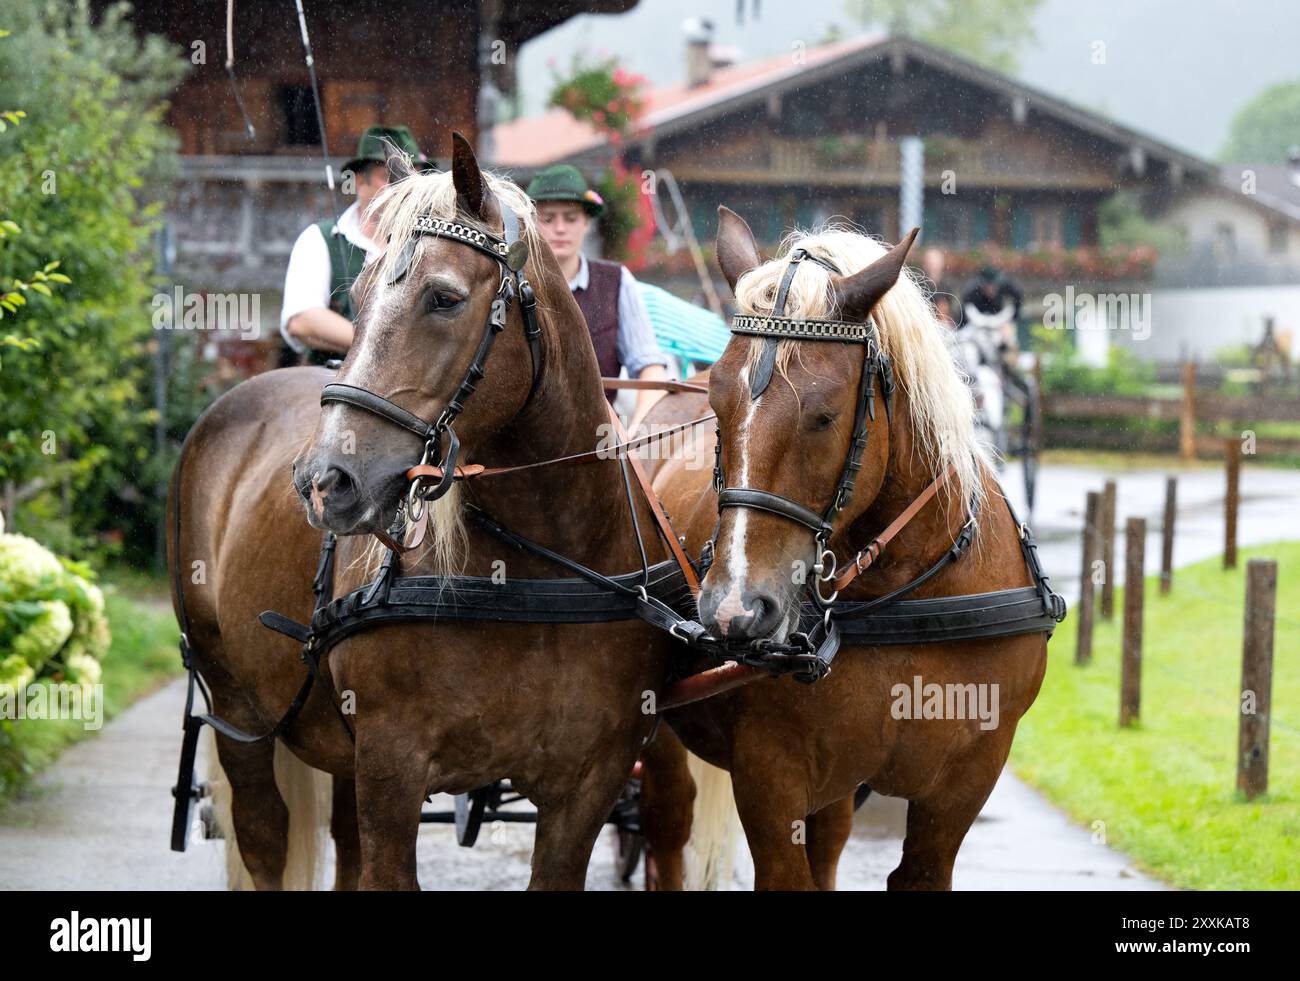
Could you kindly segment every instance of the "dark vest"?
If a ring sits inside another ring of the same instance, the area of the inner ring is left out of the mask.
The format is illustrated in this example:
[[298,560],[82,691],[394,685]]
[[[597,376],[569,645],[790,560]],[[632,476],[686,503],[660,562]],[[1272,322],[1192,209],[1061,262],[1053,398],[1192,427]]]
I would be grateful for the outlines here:
[[[351,242],[340,232],[334,232],[337,222],[333,219],[325,219],[316,224],[327,245],[331,269],[329,309],[350,321],[355,319],[350,293],[351,286],[361,271],[365,261],[365,251]],[[336,352],[309,349],[306,355],[306,363],[319,365],[342,356]]]
[[[574,290],[574,296],[586,320],[602,376],[616,378],[622,368],[618,353],[618,303],[623,269],[619,263],[588,258],[589,277],[587,288]],[[606,394],[612,403],[617,393],[612,391]]]

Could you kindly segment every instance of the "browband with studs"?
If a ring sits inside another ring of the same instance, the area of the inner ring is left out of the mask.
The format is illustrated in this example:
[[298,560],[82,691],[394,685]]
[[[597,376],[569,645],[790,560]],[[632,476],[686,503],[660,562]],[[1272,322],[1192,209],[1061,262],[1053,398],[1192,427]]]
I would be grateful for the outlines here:
[[739,315],[732,318],[730,330],[734,333],[778,338],[865,343],[876,338],[876,330],[871,319],[864,323],[769,316],[753,316]]

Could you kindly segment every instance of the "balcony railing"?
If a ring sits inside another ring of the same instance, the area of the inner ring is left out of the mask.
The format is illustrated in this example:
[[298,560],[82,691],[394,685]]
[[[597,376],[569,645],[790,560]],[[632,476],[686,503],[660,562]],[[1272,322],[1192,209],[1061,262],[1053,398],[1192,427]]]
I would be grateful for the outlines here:
[[[765,142],[765,149],[749,157],[715,162],[673,162],[673,171],[679,178],[704,179],[733,178],[777,182],[864,185],[894,185],[900,178],[900,140],[849,135],[802,138],[774,138]],[[1049,154],[1045,148],[934,136],[925,139],[925,174],[927,184],[940,184],[950,170],[964,185],[1096,189],[1112,187],[1114,177],[1101,168],[1090,168],[1070,158]]]

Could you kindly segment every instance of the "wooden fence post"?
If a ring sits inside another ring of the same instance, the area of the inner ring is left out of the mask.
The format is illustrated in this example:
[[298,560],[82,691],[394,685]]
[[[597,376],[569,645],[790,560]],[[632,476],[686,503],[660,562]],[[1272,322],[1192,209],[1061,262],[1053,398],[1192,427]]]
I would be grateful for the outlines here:
[[1179,430],[1180,453],[1183,460],[1189,461],[1195,459],[1196,447],[1195,389],[1196,383],[1195,363],[1189,361],[1183,364],[1183,388]]
[[1100,502],[1100,495],[1094,491],[1088,491],[1086,497],[1085,520],[1082,538],[1082,567],[1080,583],[1080,596],[1078,610],[1078,632],[1075,663],[1084,666],[1091,661],[1094,612],[1096,590],[1092,578],[1093,565],[1097,558],[1099,535],[1098,525]]
[[1241,458],[1241,444],[1237,438],[1229,438],[1224,442],[1226,478],[1225,507],[1225,534],[1224,569],[1234,569],[1237,564],[1237,532],[1239,501],[1239,478]]
[[1103,564],[1103,581],[1101,589],[1100,613],[1103,619],[1113,620],[1115,552],[1117,492],[1116,480],[1109,480],[1105,482],[1100,513],[1101,557]]
[[1167,476],[1163,521],[1160,590],[1160,595],[1167,595],[1170,591],[1172,579],[1172,569],[1176,504],[1177,480],[1175,476]]
[[1250,801],[1267,790],[1274,626],[1276,599],[1277,566],[1275,560],[1257,558],[1248,560],[1245,604],[1238,761],[1237,787]]
[[1124,727],[1133,726],[1140,718],[1141,658],[1143,617],[1145,518],[1129,518],[1126,525],[1126,564],[1123,626],[1120,725]]

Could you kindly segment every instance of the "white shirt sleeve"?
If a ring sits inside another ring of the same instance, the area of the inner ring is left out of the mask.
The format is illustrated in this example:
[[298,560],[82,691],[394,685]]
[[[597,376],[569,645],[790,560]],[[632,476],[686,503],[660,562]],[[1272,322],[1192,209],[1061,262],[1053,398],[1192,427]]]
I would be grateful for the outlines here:
[[328,247],[317,225],[309,225],[298,237],[291,252],[286,275],[280,319],[280,331],[286,342],[293,350],[301,353],[306,347],[287,332],[286,325],[292,317],[306,310],[329,307],[331,270]]
[[652,364],[667,366],[668,360],[658,346],[648,312],[632,273],[624,266],[622,268],[618,304],[619,328],[617,338],[618,353],[621,363],[626,367],[629,378],[636,378],[645,367]]

